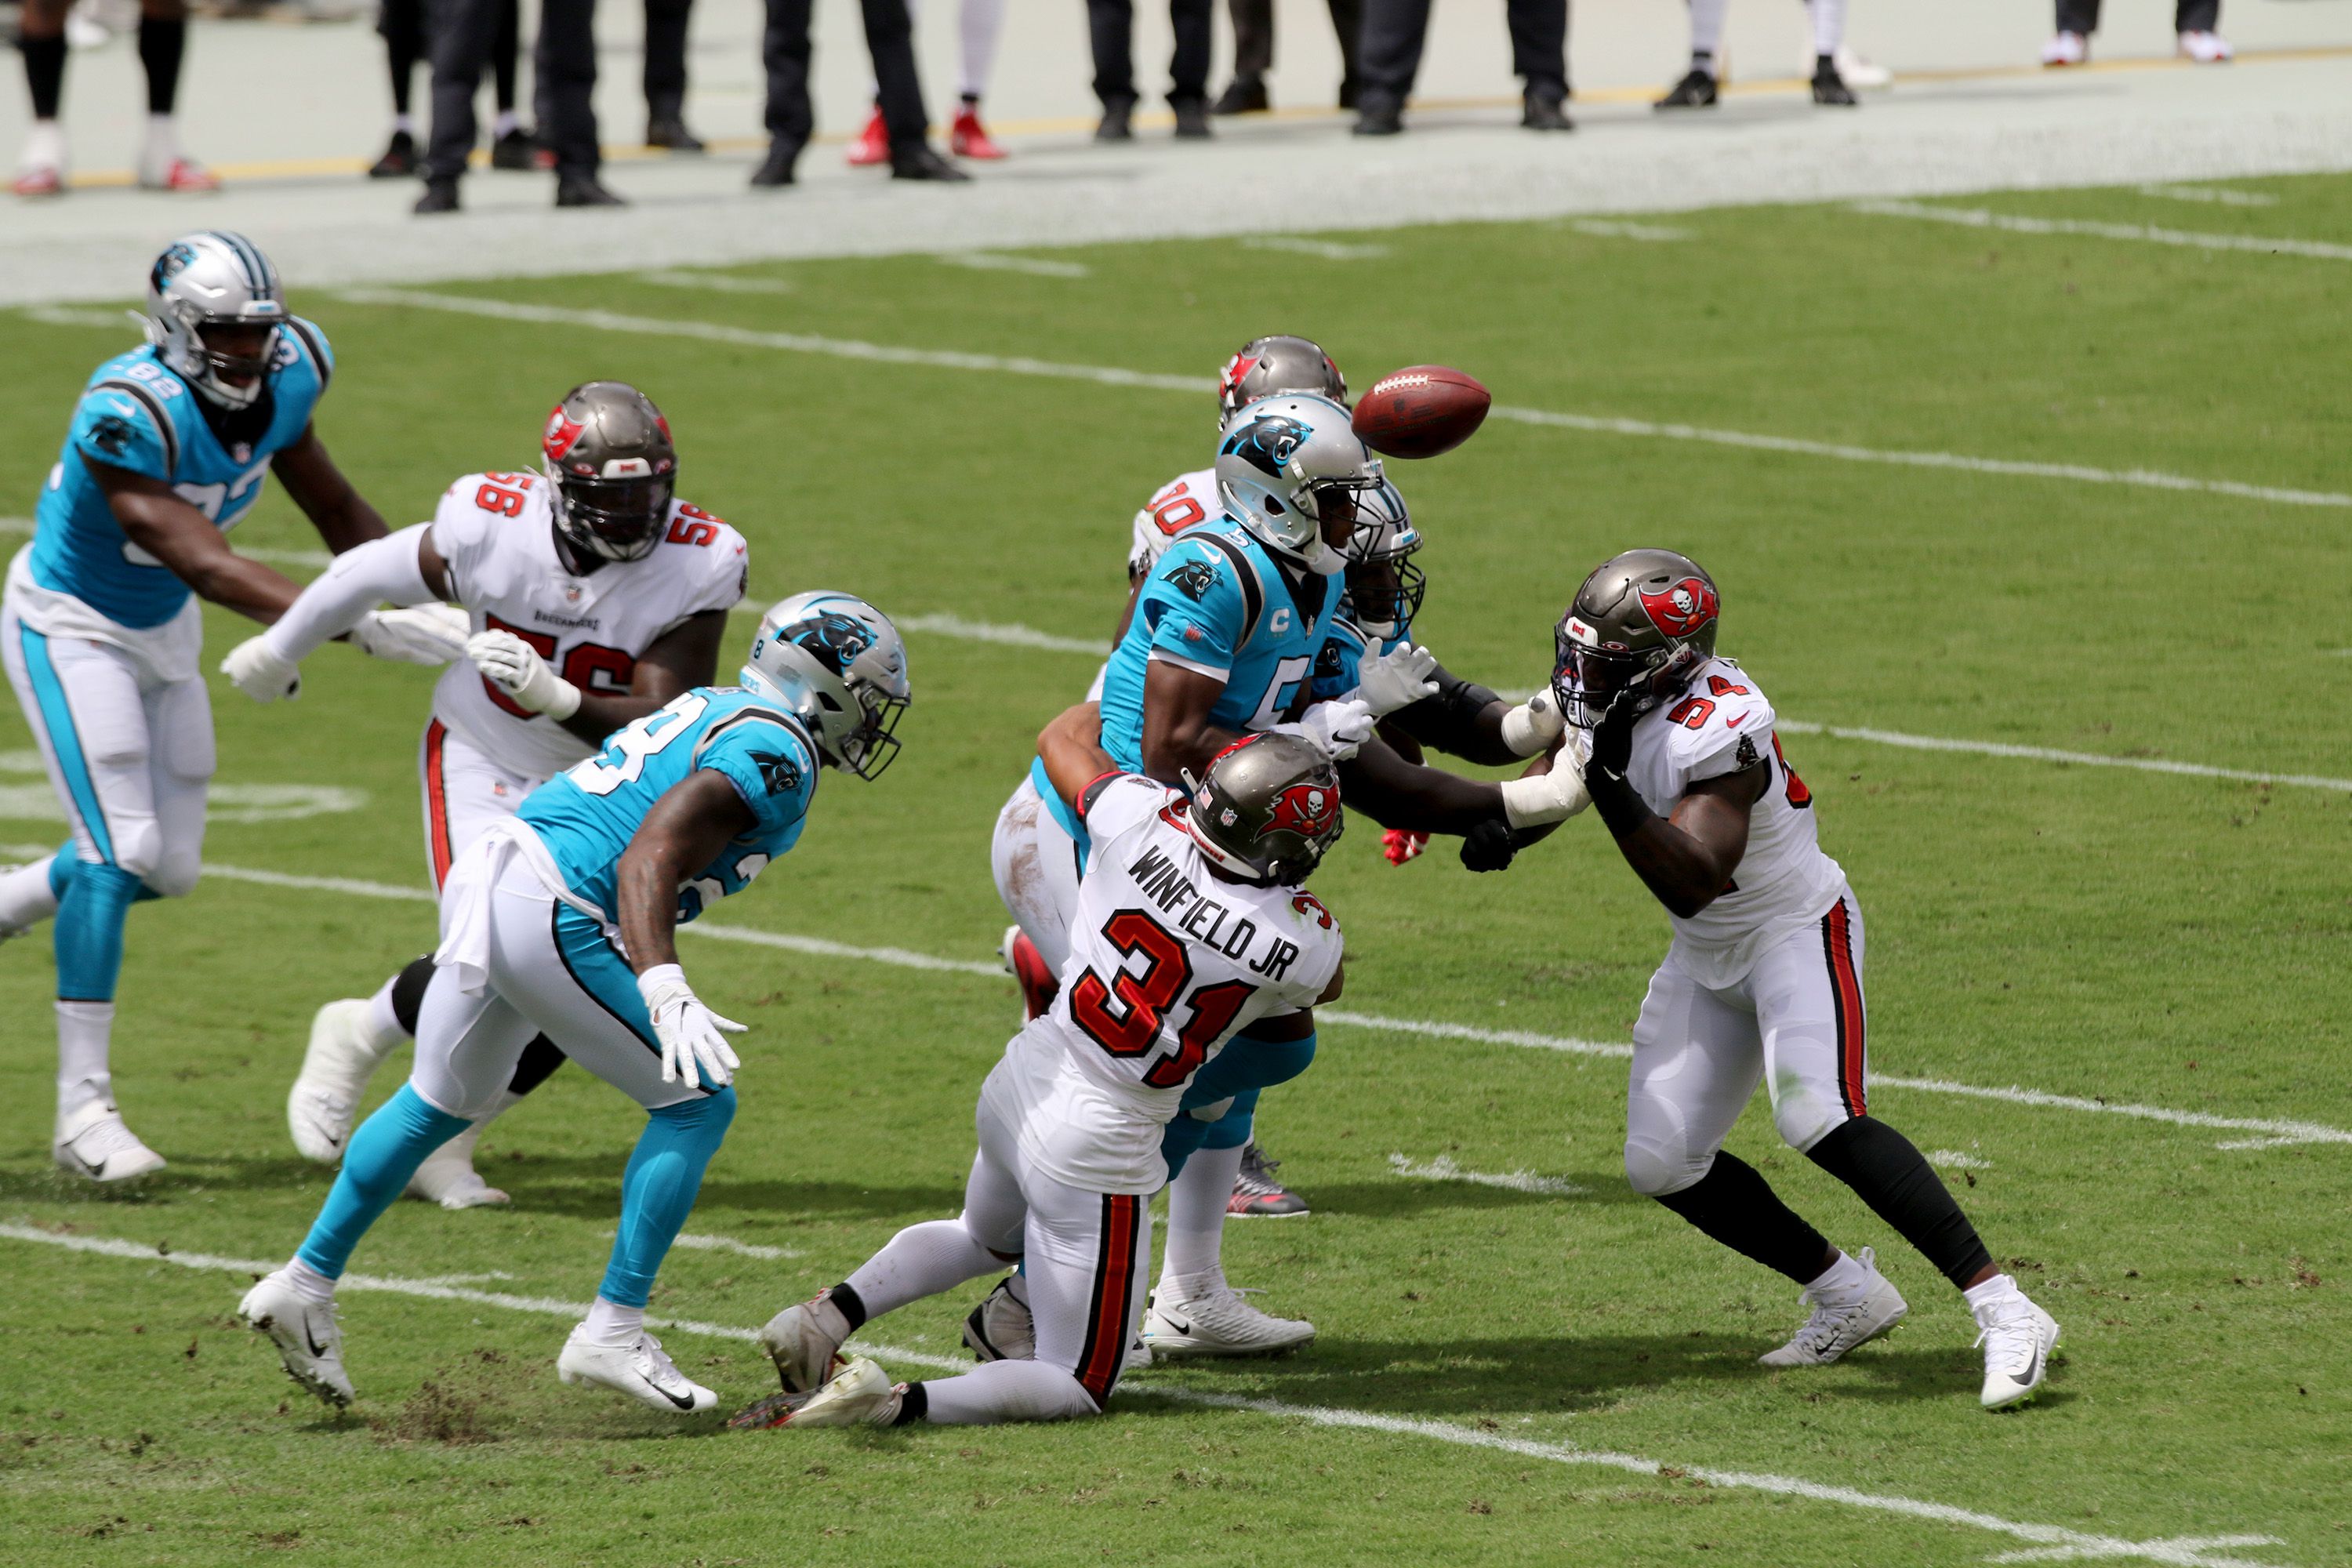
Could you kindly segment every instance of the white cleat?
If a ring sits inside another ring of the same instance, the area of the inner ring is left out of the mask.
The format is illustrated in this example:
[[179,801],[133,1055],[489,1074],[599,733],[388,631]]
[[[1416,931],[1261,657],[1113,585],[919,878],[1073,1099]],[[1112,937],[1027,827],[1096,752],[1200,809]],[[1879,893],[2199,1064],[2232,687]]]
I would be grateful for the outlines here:
[[900,1411],[904,1385],[894,1384],[887,1373],[869,1358],[856,1357],[780,1423],[786,1427],[847,1426],[888,1426],[894,1424]]
[[451,1211],[510,1204],[509,1194],[488,1184],[473,1168],[472,1156],[483,1125],[478,1123],[456,1136],[427,1157],[409,1181],[405,1194],[436,1204]]
[[[1834,54],[1833,60],[1841,77],[1852,89],[1874,90],[1889,87],[1894,79],[1891,69],[1862,57],[1848,45],[1841,44]],[[1810,58],[1803,62],[1803,73],[1810,75],[1815,62]]]
[[104,1184],[128,1181],[163,1168],[167,1162],[130,1131],[115,1106],[107,1100],[90,1100],[70,1114],[60,1115],[56,1125],[52,1149],[54,1162],[66,1173]]
[[2087,40],[2084,35],[2069,31],[2061,31],[2054,35],[2042,47],[2040,58],[2042,65],[2046,68],[2065,68],[2084,65],[2088,59]]
[[306,1158],[323,1164],[336,1164],[345,1151],[365,1087],[381,1059],[374,1050],[367,1025],[373,1006],[367,998],[350,998],[327,1003],[315,1013],[303,1064],[288,1099],[288,1121],[297,1149]]
[[1243,1356],[1274,1354],[1299,1348],[1313,1340],[1317,1330],[1309,1321],[1278,1319],[1248,1304],[1235,1289],[1222,1287],[1197,1299],[1181,1301],[1156,1292],[1146,1312],[1140,1343],[1156,1358],[1198,1356]]
[[2006,1295],[1976,1313],[1980,1331],[1977,1343],[1984,1348],[1986,1371],[1979,1401],[1986,1409],[1998,1410],[2021,1405],[2033,1398],[2047,1374],[2049,1356],[2057,1348],[2061,1328],[2054,1319],[2013,1287]]
[[653,1336],[641,1331],[631,1344],[620,1347],[588,1340],[585,1322],[572,1330],[558,1360],[558,1375],[568,1385],[590,1384],[620,1392],[652,1408],[669,1414],[694,1414],[715,1407],[717,1394],[683,1375]]
[[1130,1342],[1122,1363],[1122,1373],[1148,1369],[1156,1360],[1150,1345],[1139,1332]]
[[350,1405],[355,1394],[341,1359],[341,1332],[334,1304],[313,1302],[296,1290],[279,1270],[263,1279],[246,1294],[238,1308],[238,1318],[275,1343],[287,1373],[299,1385],[324,1401],[340,1408]]
[[1034,1320],[1029,1306],[1016,1298],[1012,1288],[1014,1276],[1006,1276],[966,1318],[961,1341],[981,1363],[1003,1360],[1034,1360],[1035,1352]]
[[760,1331],[759,1342],[776,1366],[784,1393],[791,1394],[813,1394],[827,1384],[840,1360],[838,1341],[818,1324],[813,1308],[825,1298],[823,1293],[810,1302],[789,1307],[775,1316]]
[[2228,63],[2234,58],[2234,50],[2225,38],[2211,30],[2193,30],[2179,34],[2178,39],[2179,54],[2195,63],[2203,64]]
[[1864,1247],[1856,1256],[1869,1278],[1863,1294],[1854,1301],[1833,1305],[1819,1300],[1809,1289],[1801,1298],[1812,1305],[1811,1314],[1789,1342],[1759,1357],[1759,1364],[1778,1368],[1828,1365],[1849,1352],[1895,1328],[1907,1315],[1907,1303],[1875,1267],[1874,1249]]

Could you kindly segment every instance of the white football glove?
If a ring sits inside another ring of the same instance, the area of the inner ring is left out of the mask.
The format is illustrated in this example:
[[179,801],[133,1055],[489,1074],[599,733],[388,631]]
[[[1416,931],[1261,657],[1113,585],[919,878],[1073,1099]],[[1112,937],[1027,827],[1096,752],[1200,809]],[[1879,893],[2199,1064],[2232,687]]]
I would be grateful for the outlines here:
[[1500,785],[1507,823],[1514,829],[1561,822],[1580,813],[1591,804],[1582,775],[1585,748],[1572,741],[1562,746],[1548,773],[1507,781]]
[[372,658],[425,666],[443,666],[464,656],[470,627],[469,618],[464,611],[445,604],[432,604],[370,612],[350,629],[351,643]]
[[1501,740],[1516,755],[1530,758],[1542,752],[1559,738],[1565,728],[1565,720],[1552,693],[1548,689],[1539,691],[1505,714],[1501,722]]
[[1377,727],[1372,710],[1361,700],[1345,698],[1314,704],[1298,722],[1274,726],[1269,732],[1289,734],[1305,740],[1321,749],[1334,763],[1352,758],[1363,743],[1371,739]]
[[697,1077],[715,1087],[727,1087],[740,1061],[720,1031],[743,1032],[748,1026],[711,1012],[696,995],[677,963],[654,966],[637,976],[639,989],[652,1019],[662,1051],[662,1081],[695,1083]]
[[299,661],[285,658],[268,645],[266,635],[257,635],[236,646],[221,662],[219,671],[254,701],[266,703],[299,697]]
[[474,635],[465,645],[465,654],[485,677],[501,688],[519,706],[561,721],[577,711],[583,697],[580,689],[555,674],[537,650],[509,631],[492,630]]
[[1363,659],[1360,667],[1360,684],[1352,695],[1366,704],[1375,716],[1383,716],[1435,694],[1438,686],[1430,677],[1439,660],[1428,648],[1402,642],[1389,652]]

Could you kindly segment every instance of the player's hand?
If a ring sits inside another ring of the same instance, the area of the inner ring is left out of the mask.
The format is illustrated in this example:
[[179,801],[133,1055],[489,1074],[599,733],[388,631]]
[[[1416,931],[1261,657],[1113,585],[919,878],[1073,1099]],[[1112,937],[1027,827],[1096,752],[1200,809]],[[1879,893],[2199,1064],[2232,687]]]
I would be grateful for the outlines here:
[[283,658],[268,646],[266,635],[257,635],[236,646],[219,665],[220,672],[254,701],[264,703],[299,697],[299,662]]
[[1491,819],[1478,824],[1464,836],[1461,852],[1462,864],[1472,872],[1486,872],[1507,868],[1515,858],[1516,848],[1511,831],[1502,821]]
[[1505,713],[1501,721],[1501,740],[1517,756],[1531,757],[1539,754],[1560,738],[1565,729],[1565,720],[1554,693],[1546,689]]
[[1375,716],[1383,716],[1435,694],[1438,686],[1429,676],[1437,667],[1437,658],[1426,647],[1402,642],[1391,651],[1363,660],[1360,667],[1360,684],[1352,695],[1365,703]]
[[466,612],[446,605],[434,604],[372,612],[352,626],[349,635],[352,644],[372,658],[431,667],[446,665],[464,656],[470,623]]
[[499,687],[520,706],[560,721],[578,710],[582,696],[578,688],[555,674],[537,650],[509,631],[492,630],[474,635],[465,645],[465,654],[486,678]]
[[1622,779],[1630,763],[1631,741],[1634,725],[1645,708],[1645,683],[1634,681],[1615,695],[1591,733],[1591,747],[1583,771],[1588,783],[1596,770]]
[[1414,830],[1391,828],[1384,831],[1381,838],[1383,857],[1392,865],[1401,866],[1423,854],[1431,839],[1429,834]]
[[1315,704],[1298,722],[1275,726],[1270,732],[1291,734],[1319,747],[1334,763],[1353,758],[1361,745],[1373,737],[1377,725],[1371,709],[1359,699],[1341,699]]
[[713,1087],[727,1087],[740,1060],[720,1032],[743,1032],[747,1026],[712,1012],[698,998],[677,963],[654,966],[637,976],[638,984],[662,1048],[662,1081],[694,1083],[698,1079]]

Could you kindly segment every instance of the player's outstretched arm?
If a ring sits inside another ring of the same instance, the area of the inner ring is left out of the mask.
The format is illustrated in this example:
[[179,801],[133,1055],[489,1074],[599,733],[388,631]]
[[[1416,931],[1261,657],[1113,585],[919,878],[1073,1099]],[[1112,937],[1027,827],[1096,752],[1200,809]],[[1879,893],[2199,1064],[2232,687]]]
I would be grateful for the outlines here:
[[307,426],[299,437],[272,459],[272,469],[332,552],[340,554],[362,543],[384,537],[389,531],[381,515],[356,489],[330,457],[313,426]]
[[1072,707],[1050,721],[1039,736],[1037,752],[1051,784],[1063,801],[1076,812],[1086,787],[1106,773],[1117,772],[1117,763],[1101,745],[1099,704],[1086,702]]
[[704,1006],[686,981],[674,947],[678,889],[757,824],[754,814],[725,773],[699,768],[664,794],[648,811],[622,856],[616,875],[617,914],[623,942],[662,1047],[664,1081],[691,1081],[697,1074],[713,1087],[725,1087],[739,1061],[721,1033],[743,1029]]
[[1389,714],[1383,722],[1395,725],[1422,743],[1482,765],[1504,766],[1540,753],[1558,740],[1564,727],[1549,692],[1538,692],[1527,702],[1514,705],[1484,686],[1458,678],[1440,666],[1430,674],[1437,689],[1433,694]]
[[82,461],[100,487],[129,542],[152,556],[202,597],[267,625],[275,621],[298,596],[299,586],[276,570],[232,552],[219,528],[198,509],[174,492],[167,482],[101,462],[83,455]]
[[714,684],[719,647],[725,633],[726,611],[709,610],[691,616],[656,640],[637,660],[627,690],[607,692],[583,689],[559,676],[537,650],[509,631],[489,630],[476,634],[467,644],[466,656],[522,709],[549,717],[591,745],[601,745],[608,735],[656,710],[690,689]]
[[1145,773],[1166,784],[1180,784],[1183,771],[1203,773],[1210,760],[1241,736],[1210,723],[1210,714],[1226,684],[1224,680],[1154,658],[1146,668],[1141,755]]

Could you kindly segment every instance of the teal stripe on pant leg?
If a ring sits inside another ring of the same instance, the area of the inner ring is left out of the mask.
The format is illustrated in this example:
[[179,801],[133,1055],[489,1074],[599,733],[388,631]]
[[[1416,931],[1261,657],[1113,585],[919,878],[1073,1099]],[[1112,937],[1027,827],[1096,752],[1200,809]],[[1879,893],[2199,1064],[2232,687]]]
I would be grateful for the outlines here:
[[50,745],[58,759],[77,811],[106,863],[113,863],[114,856],[106,823],[85,763],[70,708],[49,654],[47,637],[26,626],[20,628],[22,650]]

